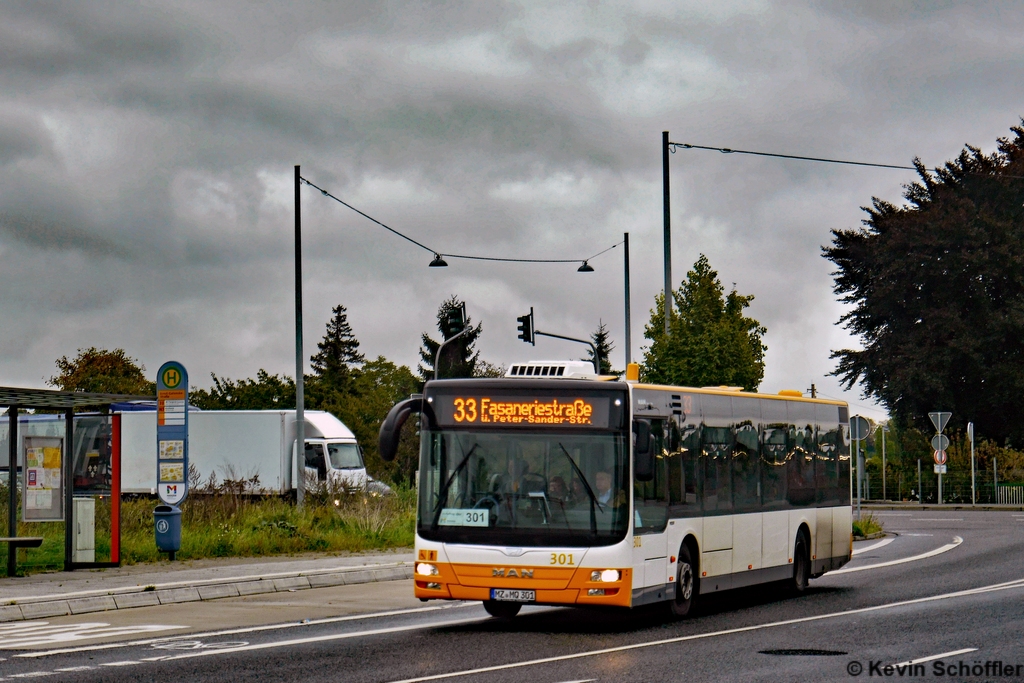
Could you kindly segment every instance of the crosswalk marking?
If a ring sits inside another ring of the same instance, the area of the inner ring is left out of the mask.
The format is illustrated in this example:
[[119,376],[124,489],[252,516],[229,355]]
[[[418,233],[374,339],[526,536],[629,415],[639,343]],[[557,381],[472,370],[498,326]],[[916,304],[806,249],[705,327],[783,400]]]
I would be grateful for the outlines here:
[[147,634],[170,630],[186,628],[185,626],[149,624],[126,626],[113,626],[104,622],[88,622],[72,624],[51,624],[46,621],[28,621],[0,626],[0,649],[15,649],[77,642],[85,640],[128,635]]

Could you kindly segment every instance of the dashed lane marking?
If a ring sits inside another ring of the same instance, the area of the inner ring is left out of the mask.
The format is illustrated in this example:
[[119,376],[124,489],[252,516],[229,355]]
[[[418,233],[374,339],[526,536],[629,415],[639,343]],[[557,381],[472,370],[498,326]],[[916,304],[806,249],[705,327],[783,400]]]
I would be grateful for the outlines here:
[[966,648],[962,649],[951,651],[898,663],[892,666],[904,666],[924,663],[944,658],[968,653],[977,651],[979,648]]
[[893,538],[886,538],[865,547],[857,548],[854,549],[852,554],[856,555],[873,550],[883,547],[891,543],[896,539]]

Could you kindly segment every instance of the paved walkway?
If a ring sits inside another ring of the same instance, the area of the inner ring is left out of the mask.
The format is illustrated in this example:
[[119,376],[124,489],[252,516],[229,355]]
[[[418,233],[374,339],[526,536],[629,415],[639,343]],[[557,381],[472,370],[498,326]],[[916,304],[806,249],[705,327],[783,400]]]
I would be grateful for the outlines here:
[[136,607],[330,586],[412,578],[413,553],[405,551],[372,554],[267,558],[239,558],[142,564],[110,569],[52,573],[0,579],[0,622]]

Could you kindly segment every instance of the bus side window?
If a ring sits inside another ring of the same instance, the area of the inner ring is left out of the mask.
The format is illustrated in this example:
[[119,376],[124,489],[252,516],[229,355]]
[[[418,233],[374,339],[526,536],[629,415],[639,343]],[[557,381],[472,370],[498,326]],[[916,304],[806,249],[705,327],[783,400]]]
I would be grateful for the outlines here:
[[818,453],[816,478],[818,503],[830,505],[840,505],[839,484],[839,446],[840,440],[837,406],[820,404],[815,407],[816,420],[818,427]]
[[635,482],[634,497],[636,515],[634,519],[635,533],[640,534],[660,533],[666,528],[668,519],[669,490],[668,451],[667,446],[669,442],[667,430],[668,424],[666,420],[654,419],[651,423],[651,436],[655,457],[655,467],[653,480],[645,482]]
[[701,443],[701,458],[703,462],[704,476],[703,507],[705,512],[733,510],[731,462],[733,446],[732,411],[730,397],[726,396],[706,395],[702,397],[702,413],[703,423]]
[[733,467],[734,504],[737,511],[752,511],[760,508],[761,500],[761,488],[759,458],[759,427],[761,420],[760,399],[732,397],[732,404],[735,433],[735,444],[732,461]]
[[787,406],[786,401],[779,399],[763,399],[761,407],[763,426],[762,430],[761,451],[762,484],[763,490],[762,500],[764,509],[782,509],[788,507],[787,482],[787,457],[790,452]]
[[816,447],[814,404],[793,401],[788,406],[789,421],[793,435],[792,451],[789,462],[787,481],[790,505],[803,506],[815,503],[815,491],[814,463]]

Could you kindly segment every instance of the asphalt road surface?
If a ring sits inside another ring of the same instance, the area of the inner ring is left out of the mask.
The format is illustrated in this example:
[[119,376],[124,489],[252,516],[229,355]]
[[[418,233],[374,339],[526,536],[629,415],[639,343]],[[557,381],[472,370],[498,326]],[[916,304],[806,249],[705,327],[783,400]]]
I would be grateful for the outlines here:
[[489,619],[478,603],[421,603],[411,597],[411,582],[392,582],[120,611],[0,625],[0,681],[39,677],[63,681],[417,681],[530,681],[545,683],[576,681],[840,681],[892,679],[963,681],[1024,681],[1024,512],[901,511],[875,513],[897,537],[857,543],[855,559],[842,570],[813,581],[806,595],[788,598],[778,587],[757,587],[708,598],[695,618],[674,622],[655,610],[605,612],[530,606],[511,622]]

